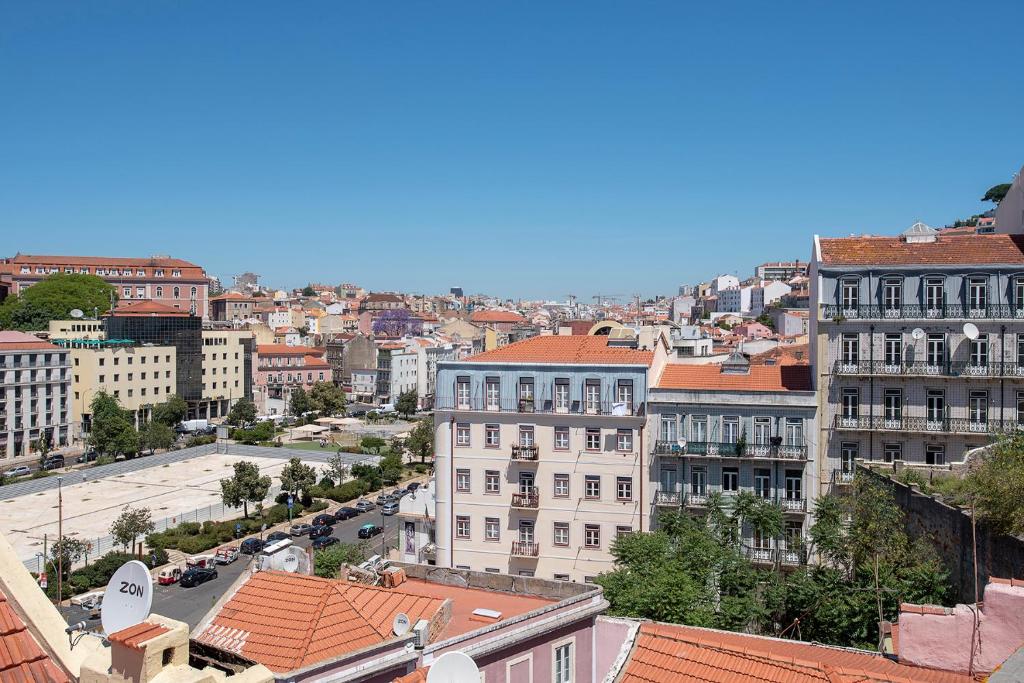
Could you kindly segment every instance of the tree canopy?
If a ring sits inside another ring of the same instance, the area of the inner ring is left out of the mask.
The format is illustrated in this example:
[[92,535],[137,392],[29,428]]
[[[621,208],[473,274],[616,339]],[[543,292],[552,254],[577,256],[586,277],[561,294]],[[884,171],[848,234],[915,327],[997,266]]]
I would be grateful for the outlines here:
[[231,433],[232,438],[239,442],[244,444],[253,445],[273,439],[275,432],[275,428],[274,423],[270,420],[266,420],[257,423],[249,428],[236,428]]
[[149,450],[151,453],[158,449],[168,449],[172,447],[176,439],[176,435],[173,429],[169,426],[154,419],[142,426],[139,432],[139,450]]
[[291,458],[283,468],[280,474],[280,478],[283,490],[294,494],[305,493],[316,483],[316,471],[310,466],[306,465],[298,458]]
[[232,507],[243,506],[243,516],[248,517],[248,503],[260,504],[267,497],[271,484],[271,477],[267,475],[261,476],[259,466],[255,463],[247,461],[239,461],[233,464],[234,476],[220,480],[223,504]]
[[310,285],[306,285],[302,290],[302,295],[308,297],[313,297],[317,295],[316,290]]
[[1011,183],[1003,183],[990,187],[980,201],[990,201],[997,204],[1003,200],[1011,187]]
[[419,456],[421,462],[425,462],[426,458],[433,457],[434,431],[433,417],[421,419],[411,431],[405,445],[413,454]]
[[1016,535],[1024,535],[1024,457],[1024,434],[1016,434],[999,442],[986,453],[980,456],[977,464],[964,480],[964,501],[975,503],[980,520],[998,532]]
[[51,320],[67,320],[70,316],[70,310],[79,309],[88,314],[108,312],[111,305],[111,297],[116,295],[115,288],[96,275],[54,273],[15,296],[8,296],[0,305],[0,329],[45,330]]
[[151,512],[148,508],[136,508],[126,505],[122,510],[121,514],[116,518],[109,528],[110,534],[127,551],[131,546],[131,553],[135,553],[137,539],[150,533],[156,528],[152,521]]
[[247,398],[242,398],[234,403],[229,412],[226,421],[228,424],[238,426],[254,422],[257,416],[257,411],[254,402]]
[[418,392],[414,389],[401,393],[395,403],[395,408],[398,412],[403,414],[407,417],[417,411],[418,405]]
[[138,452],[139,440],[130,412],[121,408],[118,399],[110,394],[100,390],[94,397],[90,405],[92,416],[89,441],[99,453],[113,455],[121,454],[130,455]]
[[292,416],[300,416],[312,410],[311,402],[307,393],[303,387],[299,386],[292,390],[289,406],[289,411]]
[[332,415],[338,413],[344,408],[346,401],[344,391],[339,387],[330,382],[315,382],[308,393],[309,408],[323,415]]
[[188,407],[186,400],[175,394],[170,396],[162,403],[155,405],[152,410],[152,419],[170,427],[174,427],[186,418]]

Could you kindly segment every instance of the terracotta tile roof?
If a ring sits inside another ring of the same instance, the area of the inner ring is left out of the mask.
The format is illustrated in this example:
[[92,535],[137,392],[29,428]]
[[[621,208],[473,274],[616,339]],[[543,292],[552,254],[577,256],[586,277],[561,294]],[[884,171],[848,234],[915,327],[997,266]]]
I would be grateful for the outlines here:
[[0,331],[0,346],[4,351],[11,352],[17,350],[61,350],[60,347],[27,333],[16,331]]
[[254,301],[256,297],[247,296],[237,292],[227,292],[210,298],[210,302],[217,301],[237,300],[248,301]]
[[780,345],[767,351],[751,356],[749,361],[752,364],[800,365],[809,364],[809,348],[808,344],[791,344],[787,345]]
[[154,316],[187,317],[191,314],[189,311],[176,308],[150,300],[139,300],[137,301],[126,301],[118,302],[113,312],[114,316]]
[[640,351],[629,348],[608,346],[609,338],[605,336],[551,335],[533,337],[470,357],[466,362],[521,363],[641,365],[650,366],[654,354],[650,351]]
[[750,365],[748,374],[738,374],[722,373],[720,365],[700,365],[668,364],[664,369],[655,388],[662,389],[688,389],[734,391],[754,391],[769,392],[792,391],[811,391],[811,370],[809,365]]
[[114,633],[108,636],[109,641],[120,644],[133,649],[140,650],[142,644],[164,633],[169,632],[169,629],[162,625],[146,622],[143,622]]
[[262,356],[295,356],[318,355],[323,351],[315,347],[299,346],[291,346],[283,344],[262,344],[257,346],[257,353]]
[[481,310],[473,312],[470,318],[471,322],[494,323],[514,323],[525,322],[525,318],[519,314],[513,311],[501,310]]
[[643,624],[640,629],[633,649],[618,679],[619,683],[729,683],[737,681],[772,683],[966,683],[974,680],[966,675],[900,664],[874,653],[729,632],[666,624]]
[[842,238],[824,238],[820,240],[822,263],[833,265],[877,265],[1024,264],[1024,235],[991,234],[975,235],[963,235],[942,233],[935,242],[917,243],[908,243],[897,237],[866,236]]
[[393,683],[426,683],[429,667],[422,667],[400,677],[394,679]]
[[27,629],[25,624],[12,608],[4,594],[0,592],[0,683],[66,683],[70,681],[69,676],[43,651]]
[[195,639],[200,642],[237,654],[277,672],[291,671],[392,639],[392,623],[396,613],[405,612],[413,623],[422,618],[429,620],[443,605],[443,599],[412,594],[401,589],[392,590],[309,576],[264,570],[254,575],[240,587]]
[[109,266],[150,268],[154,267],[177,268],[201,268],[195,264],[181,259],[166,257],[143,257],[139,258],[125,257],[71,256],[19,254],[10,259],[12,264],[57,265]]

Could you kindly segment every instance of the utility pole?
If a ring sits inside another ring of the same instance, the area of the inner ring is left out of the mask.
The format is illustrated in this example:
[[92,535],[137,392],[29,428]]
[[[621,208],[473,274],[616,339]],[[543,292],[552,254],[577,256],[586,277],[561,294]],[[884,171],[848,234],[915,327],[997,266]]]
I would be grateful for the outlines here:
[[62,477],[57,477],[58,489],[58,554],[57,599],[58,611],[62,602],[62,589],[63,557],[62,520]]

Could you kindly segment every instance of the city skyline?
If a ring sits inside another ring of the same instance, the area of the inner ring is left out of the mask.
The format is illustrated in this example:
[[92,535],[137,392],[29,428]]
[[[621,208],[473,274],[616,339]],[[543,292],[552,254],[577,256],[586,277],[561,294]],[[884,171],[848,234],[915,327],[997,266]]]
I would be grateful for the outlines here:
[[[1004,85],[1003,67],[1013,62],[1019,4],[1003,3],[983,14],[965,7],[908,4],[880,9],[807,6],[692,8],[657,2],[641,9],[589,5],[585,13],[567,4],[486,8],[464,4],[401,8],[313,5],[297,10],[250,3],[242,20],[232,8],[200,4],[92,7],[55,3],[7,7],[1,36],[7,68],[0,76],[9,104],[0,111],[0,139],[7,161],[0,170],[0,202],[13,253],[170,254],[203,263],[212,275],[252,270],[283,286],[340,278],[371,288],[441,293],[453,285],[506,297],[561,299],[566,294],[622,290],[611,270],[635,265],[629,292],[670,293],[678,284],[745,269],[765,260],[809,259],[810,235],[895,234],[917,220],[938,226],[987,208],[977,200],[989,186],[1012,179],[1023,137],[1015,123],[1024,95]],[[999,145],[983,143],[978,131],[998,131]],[[943,49],[961,35],[969,49]]]

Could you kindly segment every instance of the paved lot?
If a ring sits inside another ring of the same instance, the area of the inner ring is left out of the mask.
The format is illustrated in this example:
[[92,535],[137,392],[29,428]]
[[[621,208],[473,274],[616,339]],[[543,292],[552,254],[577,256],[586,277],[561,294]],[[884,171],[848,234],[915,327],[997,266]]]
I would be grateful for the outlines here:
[[[218,567],[218,578],[194,588],[183,588],[178,585],[163,586],[155,585],[152,612],[188,623],[193,629],[214,604],[235,581],[243,571],[248,570],[252,557],[242,554],[239,560],[230,565]],[[333,535],[348,543],[358,543],[357,530],[363,524],[372,523],[384,526],[386,532],[366,542],[369,554],[381,554],[382,540],[389,549],[397,544],[398,516],[382,517],[378,509],[335,524]],[[99,619],[89,619],[87,613],[77,607],[66,607],[63,611],[69,624],[87,620],[90,630],[100,629]],[[310,543],[308,537],[294,538],[296,546],[308,547]]]
[[[63,478],[64,535],[90,540],[106,536],[110,525],[125,505],[150,507],[154,520],[169,518],[220,503],[220,479],[230,476],[233,464],[241,459],[256,462],[263,472],[274,477],[273,486],[279,487],[278,475],[288,458],[298,454],[304,462],[321,470],[330,453],[298,452],[285,449],[263,449],[281,457],[263,457],[245,454],[210,454],[175,459],[176,453],[154,456],[72,473]],[[23,560],[30,560],[43,550],[43,537],[56,538],[58,517],[56,480],[51,487],[0,500],[0,532],[4,533]],[[239,514],[229,509],[227,518]],[[96,473],[101,470],[104,476],[98,479]],[[50,482],[46,479],[29,483]]]

